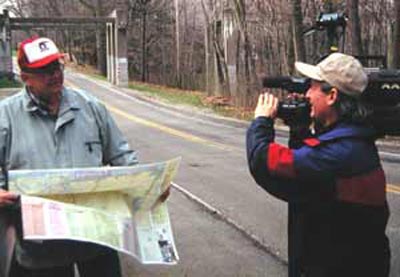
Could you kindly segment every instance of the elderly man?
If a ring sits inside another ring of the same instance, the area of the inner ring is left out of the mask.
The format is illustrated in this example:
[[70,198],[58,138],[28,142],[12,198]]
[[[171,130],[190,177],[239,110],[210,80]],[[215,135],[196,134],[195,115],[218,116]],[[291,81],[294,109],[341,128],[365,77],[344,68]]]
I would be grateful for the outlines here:
[[[10,169],[29,169],[91,167],[107,165],[133,165],[137,163],[136,154],[129,147],[127,142],[106,109],[96,98],[84,92],[71,90],[63,86],[64,82],[62,56],[53,41],[47,38],[35,38],[24,40],[18,47],[18,62],[21,72],[21,79],[26,85],[21,92],[0,102],[0,149],[5,148],[6,152],[5,159]],[[68,241],[57,241],[36,243],[20,240],[16,244],[15,259],[10,275],[20,277],[29,276],[74,277],[74,264],[76,264],[81,277],[94,276],[121,276],[118,253],[108,248],[88,243]],[[0,189],[0,206],[6,206],[16,201],[17,195]]]
[[297,70],[307,77],[311,78],[311,86],[305,95],[311,106],[310,116],[314,124],[314,134],[308,131],[308,126],[297,126],[295,121],[291,127],[290,148],[274,142],[274,120],[277,114],[278,99],[270,93],[260,94],[255,113],[255,119],[248,130],[247,137],[247,150],[248,162],[251,173],[258,184],[273,195],[289,203],[289,219],[288,223],[289,243],[289,276],[326,277],[339,276],[343,277],[360,276],[367,277],[388,276],[390,255],[388,241],[385,232],[389,214],[385,191],[386,182],[375,144],[376,132],[368,123],[368,109],[358,100],[367,85],[367,77],[360,63],[354,57],[339,53],[333,53],[315,66],[299,62],[295,64]]

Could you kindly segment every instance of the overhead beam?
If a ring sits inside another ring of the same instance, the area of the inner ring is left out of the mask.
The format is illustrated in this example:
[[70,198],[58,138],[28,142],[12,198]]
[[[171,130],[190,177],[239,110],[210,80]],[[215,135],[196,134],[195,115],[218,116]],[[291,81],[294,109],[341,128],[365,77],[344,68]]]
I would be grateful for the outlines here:
[[[26,23],[28,24],[18,24],[10,25],[10,29],[13,30],[18,30],[37,29],[43,29],[50,28],[61,29],[65,29],[80,30],[81,27],[82,29],[82,25],[72,24],[67,23],[61,24],[62,23],[56,24],[53,23],[49,24],[39,24],[41,25],[34,24],[30,24]],[[98,27],[95,25],[85,25],[84,28],[86,30],[95,29]]]
[[[53,29],[70,29],[77,30],[98,28],[100,24],[106,28],[107,40],[107,77],[110,82],[119,86],[128,86],[128,70],[127,47],[127,11],[125,8],[123,0],[117,0],[119,11],[115,10],[110,17],[60,17],[56,18],[52,17],[32,18],[10,18],[6,10],[0,15],[0,45],[0,71],[12,72],[12,67],[9,66],[11,59],[11,34],[11,30],[34,30],[50,28]],[[2,66],[7,66],[7,68],[2,69]],[[2,36],[1,30],[4,31]],[[4,45],[8,46],[6,49]]]
[[23,30],[27,29],[48,28],[81,28],[83,24],[85,28],[96,28],[100,24],[115,23],[115,18],[105,17],[90,18],[86,17],[66,17],[56,18],[44,17],[42,18],[9,18],[10,22],[10,28],[13,30]]
[[39,24],[44,23],[44,24],[51,23],[64,23],[68,22],[70,24],[88,24],[90,25],[100,23],[115,23],[115,18],[105,17],[94,17],[96,18],[90,17],[60,17],[56,18],[52,17],[52,18],[48,17],[36,18],[16,18],[10,17],[10,23],[13,24],[17,24],[24,23],[22,24],[31,23]]

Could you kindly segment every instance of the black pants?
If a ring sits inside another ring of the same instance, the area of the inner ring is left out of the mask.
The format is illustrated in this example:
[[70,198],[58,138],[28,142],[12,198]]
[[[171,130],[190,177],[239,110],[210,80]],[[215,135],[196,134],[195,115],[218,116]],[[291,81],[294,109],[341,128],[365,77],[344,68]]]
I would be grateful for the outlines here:
[[[98,256],[92,259],[76,263],[80,276],[81,277],[122,277],[121,272],[119,258],[117,252],[113,251],[106,254]],[[66,266],[41,269],[31,269],[25,268],[20,265],[16,262],[14,262],[11,268],[10,277],[74,277],[74,266],[70,265]]]

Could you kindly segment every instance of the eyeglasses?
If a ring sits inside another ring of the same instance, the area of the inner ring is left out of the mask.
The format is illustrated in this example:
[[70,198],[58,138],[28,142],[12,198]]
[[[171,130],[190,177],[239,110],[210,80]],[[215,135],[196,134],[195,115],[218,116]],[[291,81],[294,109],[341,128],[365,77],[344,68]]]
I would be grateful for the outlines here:
[[22,71],[28,73],[46,75],[52,75],[56,72],[62,72],[64,69],[64,64],[61,63],[57,61],[57,62],[50,63],[50,64],[43,67],[35,68],[36,69],[28,68],[23,68]]

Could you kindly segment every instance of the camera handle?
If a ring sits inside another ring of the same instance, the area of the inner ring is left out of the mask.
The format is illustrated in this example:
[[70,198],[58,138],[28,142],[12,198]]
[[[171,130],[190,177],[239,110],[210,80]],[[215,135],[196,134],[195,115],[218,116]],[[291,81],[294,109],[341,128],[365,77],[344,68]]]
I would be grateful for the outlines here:
[[303,32],[303,36],[307,36],[317,31],[326,31],[327,39],[327,43],[328,54],[339,51],[339,45],[340,39],[342,43],[341,48],[343,51],[345,44],[345,37],[347,16],[342,13],[331,13],[333,12],[326,13],[322,12],[318,17],[314,25],[307,29]]
[[[345,43],[345,38],[346,24],[337,26],[333,25],[329,25],[326,29],[328,42],[328,49],[329,53],[336,52],[339,50],[339,44],[340,38],[342,38],[341,43],[342,41],[341,49],[344,49]],[[341,27],[341,31],[339,34],[338,27]]]

